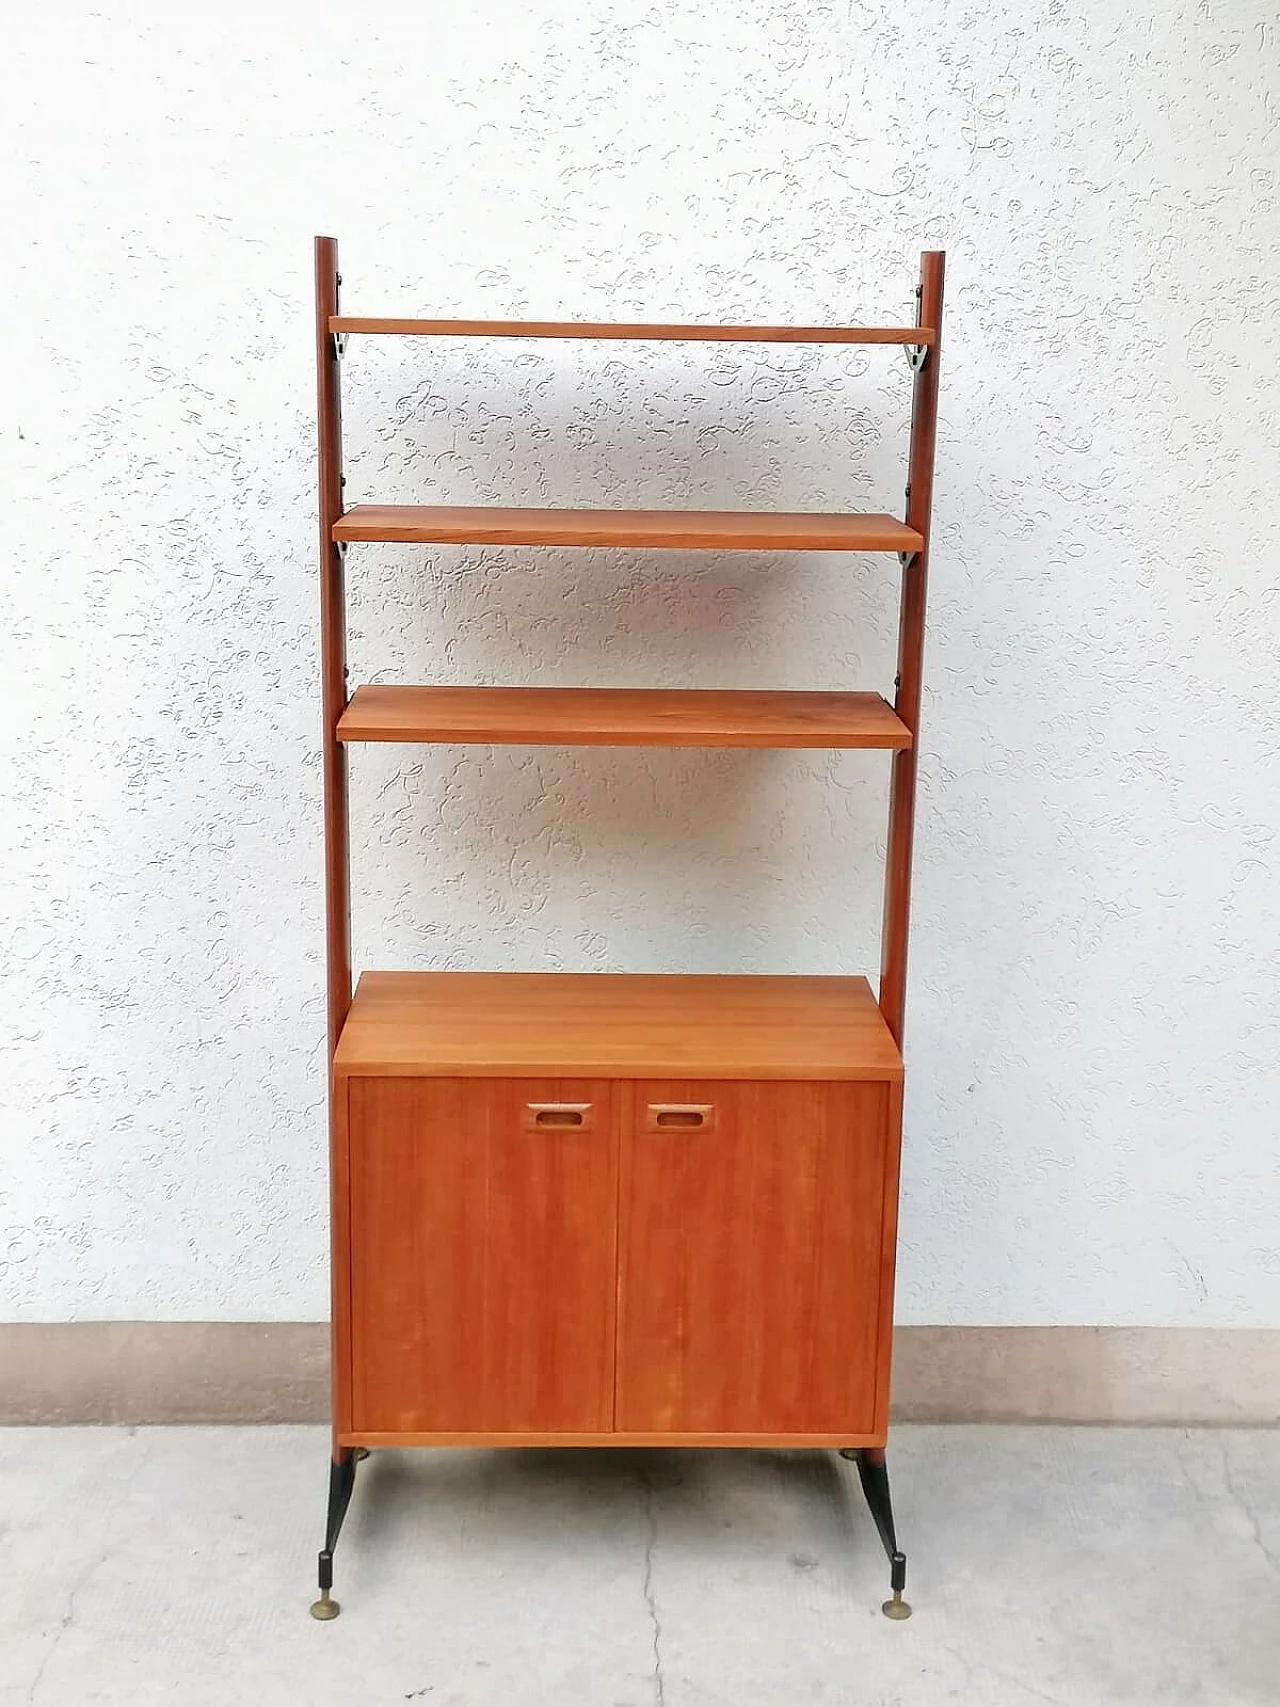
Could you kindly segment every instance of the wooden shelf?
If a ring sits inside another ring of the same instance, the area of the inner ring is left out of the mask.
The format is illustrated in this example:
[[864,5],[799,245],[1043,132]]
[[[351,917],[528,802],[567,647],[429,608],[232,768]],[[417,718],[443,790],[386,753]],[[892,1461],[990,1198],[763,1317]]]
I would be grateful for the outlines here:
[[843,514],[719,511],[596,510],[475,506],[360,505],[344,513],[333,525],[332,538],[340,542],[402,542],[553,546],[557,545],[740,550],[812,550],[916,552],[923,548],[922,534],[887,514]]
[[864,977],[426,972],[367,972],[361,976],[333,1061],[338,1075],[484,1077],[847,1080],[899,1081],[902,1061]]
[[331,333],[424,336],[504,337],[517,338],[756,343],[933,345],[937,337],[933,327],[881,327],[861,328],[690,324],[392,318],[337,315],[329,318],[328,326]]
[[337,734],[340,741],[497,743],[515,745],[776,748],[909,748],[912,735],[878,694],[764,691],[576,688],[452,687],[376,685],[358,687],[338,721]]

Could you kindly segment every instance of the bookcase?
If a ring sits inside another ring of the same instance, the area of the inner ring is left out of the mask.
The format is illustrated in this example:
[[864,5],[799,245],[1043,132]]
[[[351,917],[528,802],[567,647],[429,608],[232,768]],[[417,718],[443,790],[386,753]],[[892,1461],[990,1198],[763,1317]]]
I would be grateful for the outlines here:
[[[357,318],[340,312],[337,243],[322,236],[315,244],[328,1039],[330,1060],[333,1430],[327,1520],[314,1616],[333,1618],[333,1557],[360,1459],[376,1448],[430,1446],[763,1446],[834,1450],[853,1460],[890,1565],[889,1617],[909,1616],[886,1467],[903,1071],[902,1046],[917,751],[942,314],[944,255],[924,253],[911,325],[868,328]],[[352,987],[347,747],[356,742],[885,749],[891,764],[881,965],[875,994],[865,977],[364,971]],[[339,372],[349,339],[369,336],[874,344],[904,350],[913,378],[905,515],[344,504]],[[902,586],[894,699],[856,687],[844,692],[348,684],[344,577],[350,547],[366,542],[896,554]]]

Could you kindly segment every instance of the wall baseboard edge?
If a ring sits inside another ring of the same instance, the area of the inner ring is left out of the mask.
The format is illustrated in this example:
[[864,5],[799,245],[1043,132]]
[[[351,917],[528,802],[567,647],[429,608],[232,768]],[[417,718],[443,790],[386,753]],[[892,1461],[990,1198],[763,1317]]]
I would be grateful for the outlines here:
[[[895,1332],[894,1420],[904,1422],[1261,1426],[1280,1422],[1280,1330],[1082,1327],[902,1327]],[[0,1324],[0,1425],[323,1423],[329,1415],[328,1327],[322,1323],[77,1322]]]

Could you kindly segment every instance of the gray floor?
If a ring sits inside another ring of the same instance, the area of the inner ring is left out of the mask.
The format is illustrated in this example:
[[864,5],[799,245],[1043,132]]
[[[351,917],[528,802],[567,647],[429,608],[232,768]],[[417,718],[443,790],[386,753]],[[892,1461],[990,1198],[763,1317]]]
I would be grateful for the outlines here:
[[362,1468],[336,1565],[342,1617],[323,1625],[306,1615],[322,1516],[327,1436],[304,1428],[0,1431],[0,1705],[166,1704],[493,1704],[497,1707],[785,1707],[807,1701],[873,1707],[1010,1707],[1280,1703],[1280,1434],[1268,1431],[900,1428],[890,1452],[900,1530],[911,1559],[912,1620],[890,1624],[879,1613],[887,1573],[851,1467],[829,1454],[604,1452],[375,1454]]

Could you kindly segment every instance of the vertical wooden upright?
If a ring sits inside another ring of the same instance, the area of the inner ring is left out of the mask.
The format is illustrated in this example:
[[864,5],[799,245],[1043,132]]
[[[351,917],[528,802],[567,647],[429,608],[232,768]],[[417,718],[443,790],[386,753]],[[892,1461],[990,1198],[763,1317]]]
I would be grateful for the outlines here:
[[[894,1042],[901,1050],[903,1038],[918,748],[942,326],[944,253],[930,250],[922,254],[917,315],[919,325],[933,330],[933,344],[918,347],[913,391],[905,520],[922,535],[923,546],[903,562],[895,712],[911,733],[911,745],[893,754],[885,877],[879,1008]],[[879,1306],[882,1352],[876,1403],[877,1428],[885,1434],[889,1421],[889,1385],[893,1331],[903,1098],[900,1084],[894,1088],[885,1169]],[[860,1459],[860,1473],[869,1503],[888,1522],[880,1531],[893,1565],[894,1597],[883,1607],[889,1617],[901,1616],[902,1560],[893,1531],[883,1449]]]
[[[335,1259],[332,1265],[333,1323],[344,1322],[348,1311],[345,1260],[338,1260],[345,1246],[347,1220],[345,1110],[336,1107],[332,1060],[352,999],[347,765],[346,752],[337,735],[338,723],[347,702],[345,586],[342,548],[333,541],[332,530],[342,512],[342,445],[339,359],[329,321],[338,311],[338,250],[334,238],[315,238],[315,295],[319,497],[320,633],[321,647],[327,1024],[331,1149],[331,1222]],[[348,1456],[337,1444],[338,1388],[342,1373],[338,1357],[334,1357],[334,1460]]]
[[941,342],[944,272],[944,253],[933,251],[922,254],[917,323],[933,330],[933,343],[921,350],[923,358],[915,373],[910,434],[906,521],[922,535],[923,547],[906,560],[903,571],[895,712],[912,734],[911,745],[895,753],[892,763],[879,1006],[895,1042],[902,1048],[919,728]]

